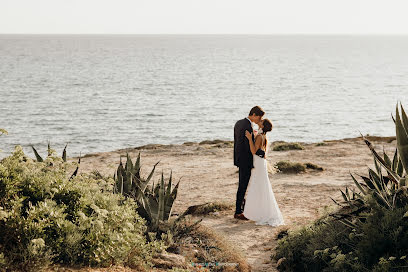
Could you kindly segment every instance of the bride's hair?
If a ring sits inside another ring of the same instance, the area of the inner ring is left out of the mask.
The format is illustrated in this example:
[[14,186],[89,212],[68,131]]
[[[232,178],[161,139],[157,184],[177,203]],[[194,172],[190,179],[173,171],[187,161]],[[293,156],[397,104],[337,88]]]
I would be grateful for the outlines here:
[[[271,131],[273,126],[271,121],[268,119],[264,119],[263,121],[263,125],[262,134],[266,135],[267,132]],[[265,148],[265,150],[267,149],[267,145],[268,143],[267,138],[268,137],[264,137],[265,140],[263,144]]]
[[272,130],[273,126],[270,120],[268,119],[264,119],[263,122],[263,128],[262,130],[264,134],[265,134],[270,131]]

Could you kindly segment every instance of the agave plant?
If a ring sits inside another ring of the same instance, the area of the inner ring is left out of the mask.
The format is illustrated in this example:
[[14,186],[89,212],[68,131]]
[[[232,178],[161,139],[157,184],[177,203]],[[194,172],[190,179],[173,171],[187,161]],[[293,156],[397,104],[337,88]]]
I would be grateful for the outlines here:
[[[39,154],[33,145],[31,145],[32,148],[36,158],[37,162],[43,162],[44,160]],[[71,176],[69,180],[73,179],[77,174],[78,172],[81,159],[81,155],[80,155],[78,160],[78,164],[75,170]],[[64,162],[67,162],[67,158],[66,149],[68,144],[66,144],[64,148],[62,153],[62,157],[61,157]],[[51,156],[52,155],[53,151],[50,146],[50,142],[48,140],[47,151],[47,156]]]
[[140,201],[146,189],[148,184],[153,176],[155,169],[159,162],[155,164],[149,175],[146,179],[142,178],[140,174],[141,169],[140,158],[140,152],[134,165],[128,153],[126,156],[126,163],[124,167],[122,161],[122,155],[120,158],[120,163],[114,176],[115,184],[114,188],[114,192],[122,194],[127,197],[133,197],[136,201]]
[[[377,153],[369,140],[362,136],[364,141],[369,148],[374,158],[374,163],[375,169],[368,168],[368,176],[360,176],[363,182],[359,182],[353,174],[350,174],[359,192],[346,188],[345,192],[341,191],[344,202],[340,203],[332,200],[342,208],[331,216],[342,220],[342,222],[351,227],[356,228],[359,222],[363,222],[365,218],[364,212],[370,209],[367,201],[367,196],[371,196],[378,204],[388,209],[392,209],[406,205],[408,201],[407,172],[408,168],[408,118],[401,104],[401,114],[397,104],[396,111],[396,118],[394,119],[396,131],[397,146],[392,160],[383,150],[383,157]],[[404,215],[408,216],[408,212]]]
[[146,179],[142,178],[140,174],[141,167],[140,160],[140,152],[134,165],[128,153],[126,156],[126,163],[124,167],[120,157],[120,163],[114,175],[115,184],[114,187],[114,193],[119,193],[125,196],[135,199],[138,204],[138,213],[147,220],[149,227],[149,231],[155,231],[158,229],[160,222],[167,221],[171,215],[171,213],[174,201],[177,197],[178,183],[173,190],[171,189],[172,185],[172,174],[171,174],[166,188],[164,180],[164,174],[162,173],[161,181],[155,187],[154,183],[150,188],[148,185],[153,176],[155,169],[159,162],[155,164],[149,175]]
[[147,215],[147,219],[150,223],[154,231],[159,227],[160,222],[166,221],[170,218],[174,202],[177,196],[178,188],[180,180],[172,190],[172,172],[170,175],[169,180],[166,187],[164,179],[164,175],[162,172],[160,183],[157,183],[156,186],[152,185],[151,189],[148,188],[143,196],[141,208],[143,214]]
[[[32,148],[37,160],[37,162],[42,162],[44,161],[43,158],[42,158],[34,147],[35,146],[31,145]],[[65,146],[61,157],[64,162],[68,161],[67,160],[66,153],[66,149],[67,145],[68,145],[67,143],[66,146]],[[50,146],[50,142],[48,140],[47,155],[48,156],[50,156],[52,154],[52,150]]]

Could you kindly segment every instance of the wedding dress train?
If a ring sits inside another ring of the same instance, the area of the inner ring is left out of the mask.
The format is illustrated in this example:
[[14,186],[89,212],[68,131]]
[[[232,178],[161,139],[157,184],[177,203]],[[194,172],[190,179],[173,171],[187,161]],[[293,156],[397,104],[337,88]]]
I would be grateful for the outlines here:
[[267,168],[267,160],[256,155],[255,155],[253,157],[254,167],[251,172],[251,176],[249,181],[243,214],[247,218],[254,221],[256,225],[267,225],[276,226],[284,224],[284,220],[276,200],[269,180]]

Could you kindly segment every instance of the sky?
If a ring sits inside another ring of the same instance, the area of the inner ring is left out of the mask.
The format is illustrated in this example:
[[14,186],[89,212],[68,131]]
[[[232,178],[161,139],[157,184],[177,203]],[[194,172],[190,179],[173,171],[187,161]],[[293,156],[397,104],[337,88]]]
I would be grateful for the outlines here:
[[0,0],[0,33],[5,34],[13,33],[22,34],[404,34],[408,34],[408,0],[264,0],[129,0]]

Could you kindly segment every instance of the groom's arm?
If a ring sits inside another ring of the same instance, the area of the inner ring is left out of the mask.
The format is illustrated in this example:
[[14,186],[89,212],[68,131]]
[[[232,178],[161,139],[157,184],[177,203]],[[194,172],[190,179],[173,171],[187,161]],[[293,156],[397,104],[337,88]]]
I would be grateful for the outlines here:
[[245,133],[246,127],[241,123],[243,122],[238,122],[234,128],[234,136],[236,143],[238,152],[239,150],[240,152],[243,148],[245,144],[245,138],[246,140]]

